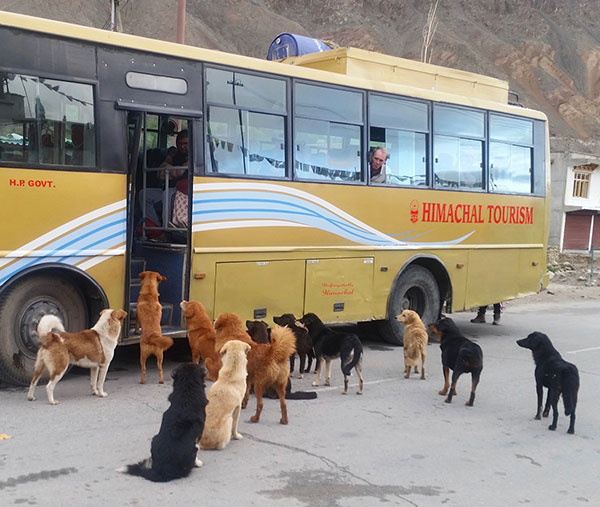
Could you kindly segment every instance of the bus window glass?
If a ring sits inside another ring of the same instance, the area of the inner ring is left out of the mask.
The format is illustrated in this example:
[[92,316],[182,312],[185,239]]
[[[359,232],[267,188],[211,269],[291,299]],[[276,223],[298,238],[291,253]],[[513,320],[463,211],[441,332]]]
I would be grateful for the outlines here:
[[295,112],[296,116],[341,122],[359,124],[363,124],[362,94],[358,92],[330,88],[304,84],[296,83],[295,90]]
[[251,112],[242,110],[209,106],[207,115],[208,151],[207,172],[223,174],[248,175],[260,175],[268,177],[285,177],[285,122],[284,117]]
[[532,152],[532,148],[496,142],[490,142],[490,191],[495,192],[531,193],[532,189],[531,180]]
[[424,132],[428,131],[428,104],[384,96],[371,95],[369,102],[369,120],[371,125],[375,126]]
[[273,79],[236,72],[207,68],[206,73],[206,94],[208,102],[216,104],[238,106],[244,108],[282,114],[286,114],[286,81]]
[[383,147],[387,150],[388,159],[385,165],[385,181],[379,182],[388,185],[426,185],[426,157],[428,133],[428,104],[385,96],[371,95],[369,105],[370,137],[369,141],[371,149]]
[[531,121],[518,119],[494,114],[490,114],[490,139],[509,142],[529,145],[533,145],[533,124]]
[[323,179],[331,181],[359,181],[361,177],[361,168],[360,143],[361,131],[360,127],[319,120],[296,119],[296,157],[295,166],[297,179]]
[[0,73],[0,161],[10,161],[34,164],[70,165],[75,166],[92,166],[96,165],[95,148],[95,132],[93,90],[91,85],[87,85],[13,73]]
[[484,138],[484,112],[466,109],[453,108],[437,104],[434,108],[434,132],[437,134],[446,134],[454,136]]
[[434,136],[434,178],[436,187],[446,187],[473,190],[482,190],[483,141],[480,141],[447,136]]

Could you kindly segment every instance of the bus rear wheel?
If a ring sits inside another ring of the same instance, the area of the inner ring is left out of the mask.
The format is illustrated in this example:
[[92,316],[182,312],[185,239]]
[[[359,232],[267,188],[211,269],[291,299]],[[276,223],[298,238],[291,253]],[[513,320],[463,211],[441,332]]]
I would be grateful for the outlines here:
[[49,313],[56,315],[61,319],[67,331],[79,331],[87,327],[87,308],[83,297],[77,288],[67,280],[57,276],[44,275],[31,277],[19,282],[4,293],[0,299],[0,379],[8,383],[18,385],[28,385],[32,376],[39,343],[36,331],[37,325],[42,316]]
[[437,320],[440,312],[440,292],[436,279],[429,270],[419,265],[414,265],[407,268],[396,281],[389,297],[387,312],[388,319],[379,322],[378,326],[380,335],[385,342],[395,345],[403,345],[403,325],[394,318],[406,309],[415,310],[419,315],[426,326]]

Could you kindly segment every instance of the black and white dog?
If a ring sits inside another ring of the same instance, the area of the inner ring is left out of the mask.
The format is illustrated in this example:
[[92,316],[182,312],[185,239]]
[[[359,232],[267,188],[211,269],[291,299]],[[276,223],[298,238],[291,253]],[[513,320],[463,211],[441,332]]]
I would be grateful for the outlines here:
[[119,471],[142,477],[154,482],[166,482],[188,476],[193,468],[202,466],[202,462],[197,457],[197,443],[203,432],[205,420],[205,408],[207,403],[204,380],[207,370],[201,364],[187,363],[180,366],[172,373],[173,383],[173,391],[169,396],[170,406],[164,413],[158,434],[153,437],[151,444],[151,457],[138,463],[122,467]]
[[344,390],[342,394],[347,394],[349,378],[353,367],[357,374],[359,381],[357,394],[362,394],[363,388],[362,365],[363,348],[357,334],[335,331],[326,326],[315,313],[307,313],[299,320],[307,328],[312,341],[317,362],[317,378],[311,385],[319,386],[323,359],[326,361],[326,370],[325,385],[330,385],[331,371],[331,360],[341,357],[341,369],[344,376]]

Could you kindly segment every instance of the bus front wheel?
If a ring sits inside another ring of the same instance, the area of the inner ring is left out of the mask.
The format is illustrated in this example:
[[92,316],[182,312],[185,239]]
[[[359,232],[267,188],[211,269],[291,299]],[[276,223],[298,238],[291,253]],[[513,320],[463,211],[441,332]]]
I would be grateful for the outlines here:
[[87,327],[87,308],[83,297],[78,289],[68,281],[58,276],[44,275],[31,277],[17,283],[6,291],[0,299],[0,379],[14,385],[28,385],[32,376],[39,343],[36,332],[37,324],[43,315],[50,313],[59,317],[67,331],[79,331]]
[[426,326],[438,319],[440,311],[440,292],[436,279],[428,269],[419,265],[414,265],[407,268],[396,280],[388,299],[387,320],[379,321],[379,332],[384,341],[396,345],[403,345],[403,325],[394,318],[406,309],[414,310],[418,313]]

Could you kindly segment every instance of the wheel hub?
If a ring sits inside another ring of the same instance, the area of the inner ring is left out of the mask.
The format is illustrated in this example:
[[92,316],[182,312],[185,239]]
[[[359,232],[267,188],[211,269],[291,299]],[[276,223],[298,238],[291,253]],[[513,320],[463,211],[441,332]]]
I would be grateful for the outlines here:
[[50,314],[58,316],[62,320],[64,320],[62,313],[56,303],[51,300],[41,300],[34,303],[27,307],[20,320],[19,325],[19,333],[17,337],[17,341],[19,349],[31,356],[35,357],[39,348],[39,341],[37,335],[37,326],[43,315]]

